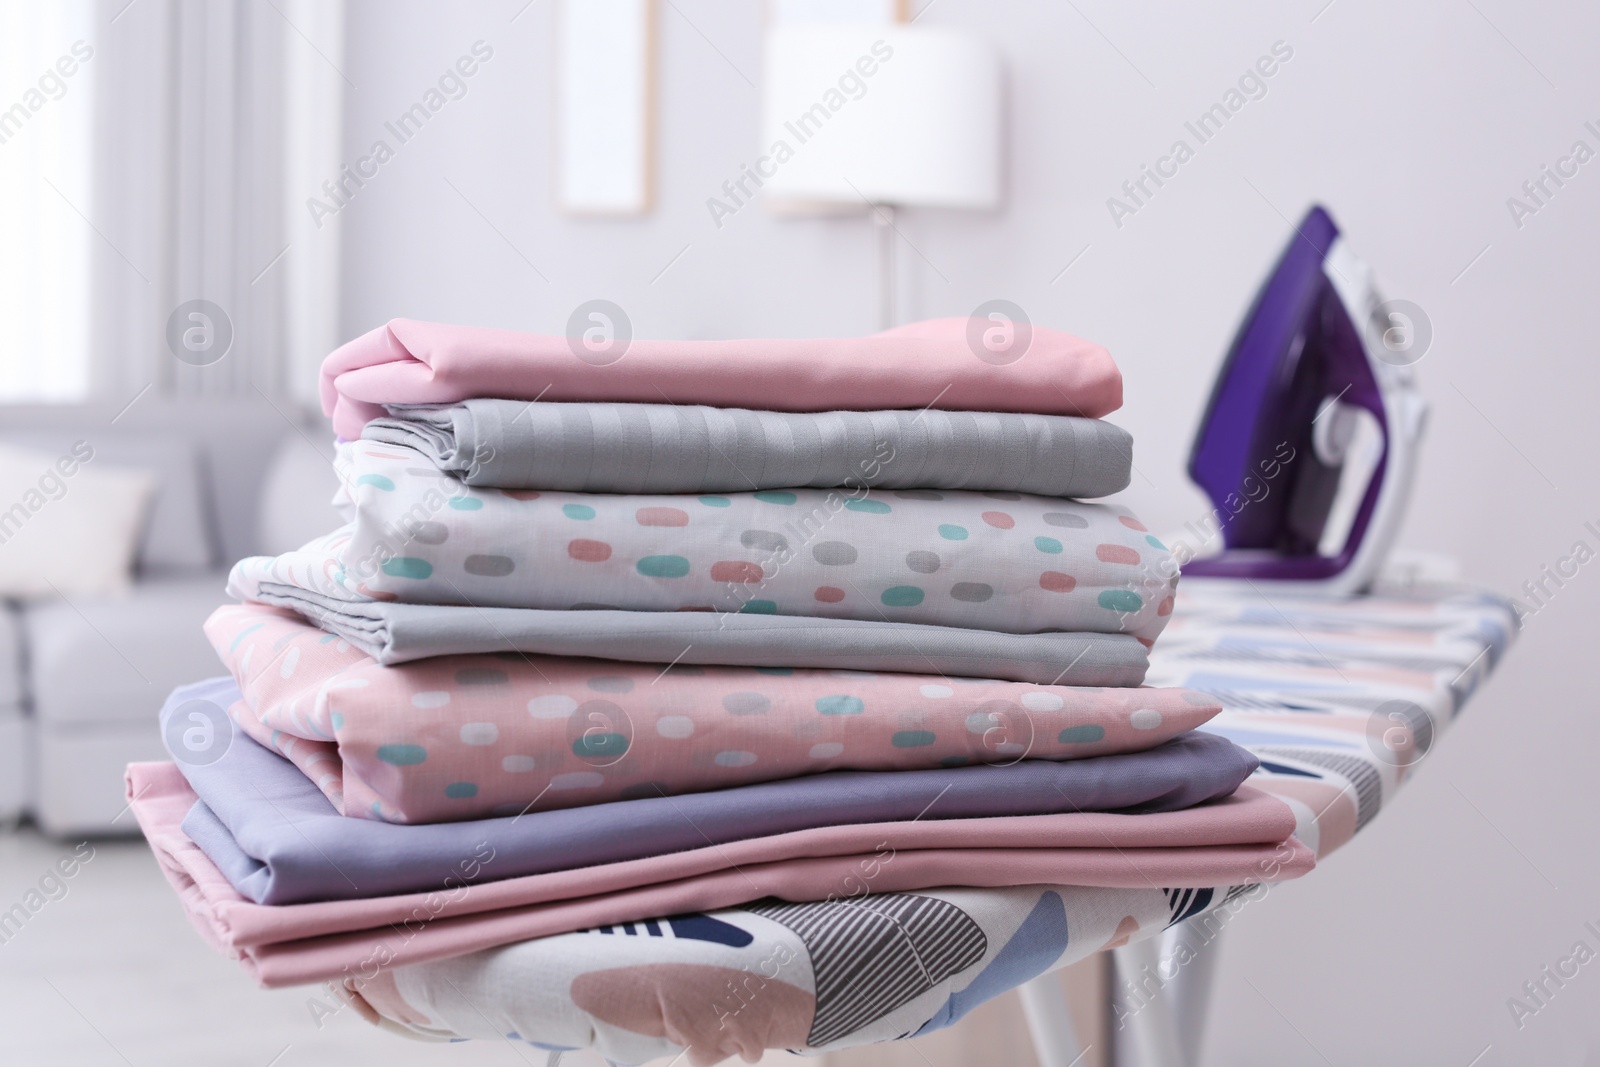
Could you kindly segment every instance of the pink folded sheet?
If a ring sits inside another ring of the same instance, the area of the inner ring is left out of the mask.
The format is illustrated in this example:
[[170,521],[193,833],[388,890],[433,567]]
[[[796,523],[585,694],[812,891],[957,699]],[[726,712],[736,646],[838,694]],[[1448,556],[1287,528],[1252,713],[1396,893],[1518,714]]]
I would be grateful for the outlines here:
[[475,397],[576,402],[588,401],[693,404],[801,412],[808,411],[933,408],[1101,417],[1121,406],[1121,376],[1106,349],[1057,330],[1032,325],[1025,347],[1018,333],[1013,347],[992,352],[983,341],[996,324],[962,317],[914,323],[862,338],[699,341],[636,341],[594,354],[566,337],[395,319],[337,348],[321,364],[321,404],[338,434],[351,439],[388,404],[452,403]]
[[1183,689],[1093,688],[803,668],[700,667],[667,671],[654,664],[515,654],[445,655],[387,667],[287,610],[246,603],[219,608],[206,623],[206,633],[246,698],[233,719],[256,740],[295,762],[345,815],[408,823],[442,822],[580,806],[634,797],[695,792],[835,770],[923,769],[968,762],[1014,762],[1023,758],[1065,760],[1145,750],[1204,723],[1221,710],[1214,698]]
[[270,987],[368,975],[389,966],[451,957],[491,947],[596,926],[729,906],[771,896],[796,902],[945,886],[997,886],[1055,883],[1110,887],[1198,887],[1278,881],[1299,877],[1315,865],[1314,855],[1293,837],[1294,816],[1285,803],[1245,786],[1231,798],[1183,811],[1134,815],[1086,813],[999,818],[934,820],[825,827],[594,867],[466,885],[445,878],[436,892],[273,907],[247,902],[180,828],[197,797],[172,763],[134,763],[127,772],[129,802],[164,872],[200,933]]

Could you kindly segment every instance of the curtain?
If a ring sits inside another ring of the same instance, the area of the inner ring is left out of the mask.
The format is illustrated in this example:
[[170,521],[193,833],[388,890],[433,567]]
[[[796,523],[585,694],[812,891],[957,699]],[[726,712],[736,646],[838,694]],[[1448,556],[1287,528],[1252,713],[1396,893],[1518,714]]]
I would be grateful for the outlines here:
[[343,94],[343,6],[334,0],[96,0],[102,46],[97,47],[91,220],[100,238],[92,243],[89,382],[94,394],[131,400],[150,391],[176,396],[261,394],[305,402],[314,395],[315,363],[337,343],[339,232],[336,218],[314,227],[303,204],[338,167]]

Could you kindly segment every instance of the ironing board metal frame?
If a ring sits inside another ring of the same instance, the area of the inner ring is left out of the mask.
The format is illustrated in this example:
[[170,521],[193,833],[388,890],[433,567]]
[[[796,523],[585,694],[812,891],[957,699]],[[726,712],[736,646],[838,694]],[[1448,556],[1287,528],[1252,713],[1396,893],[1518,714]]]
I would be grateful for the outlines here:
[[[1174,926],[1157,935],[1110,951],[1107,955],[1108,983],[1105,1007],[1108,1020],[1106,1067],[1196,1067],[1212,994],[1220,935],[1216,930],[1207,935],[1194,926],[1198,916]],[[1076,1067],[1091,1050],[1079,1040],[1054,972],[1041,975],[1017,988],[1039,1067]],[[1142,1006],[1130,1006],[1124,991],[1128,986],[1138,988],[1143,975],[1162,975],[1163,962],[1180,958],[1189,961],[1168,977],[1163,975],[1160,986]]]

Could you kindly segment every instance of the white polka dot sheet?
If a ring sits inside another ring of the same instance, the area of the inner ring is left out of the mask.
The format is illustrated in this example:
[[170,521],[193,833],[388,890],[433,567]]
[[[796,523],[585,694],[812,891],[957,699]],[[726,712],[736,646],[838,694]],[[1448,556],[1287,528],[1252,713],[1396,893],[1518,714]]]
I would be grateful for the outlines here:
[[341,499],[352,519],[346,527],[295,552],[243,560],[230,575],[232,593],[253,600],[265,584],[300,587],[325,597],[352,601],[570,610],[592,609],[762,614],[922,624],[1020,634],[1055,631],[1130,635],[1149,648],[1172,612],[1178,571],[1170,552],[1122,507],[1003,492],[799,489],[699,495],[613,495],[469,487],[441,472],[413,449],[358,440],[341,446]]
[[295,761],[345,815],[407,823],[441,822],[729,787],[837,769],[896,770],[1033,759],[1061,760],[1144,750],[1202,724],[1221,709],[1215,700],[1181,689],[1067,687],[924,675],[794,668],[688,667],[507,654],[448,656],[388,668],[292,612],[249,603],[221,608],[206,623],[206,633],[245,696],[239,725],[259,742]]

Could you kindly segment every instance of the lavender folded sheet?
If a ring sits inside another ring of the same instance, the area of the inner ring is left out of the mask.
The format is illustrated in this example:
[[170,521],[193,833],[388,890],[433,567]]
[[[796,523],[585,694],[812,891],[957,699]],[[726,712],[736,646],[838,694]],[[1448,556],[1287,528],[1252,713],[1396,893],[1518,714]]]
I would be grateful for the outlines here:
[[[1257,761],[1242,749],[1215,735],[1193,732],[1143,752],[1065,762],[1030,760],[1011,765],[894,772],[837,772],[678,797],[652,798],[456,823],[408,826],[344,817],[294,765],[238,732],[220,759],[203,764],[178,758],[180,769],[200,799],[184,820],[183,831],[197,843],[243,897],[260,904],[285,904],[376,896],[429,889],[471,868],[470,858],[490,850],[496,879],[609,863],[827,825],[1093,811],[1136,812],[1175,811],[1230,794],[1253,772]],[[162,722],[188,702],[202,700],[224,707],[241,698],[234,682],[224,677],[180,688],[168,699]]]

